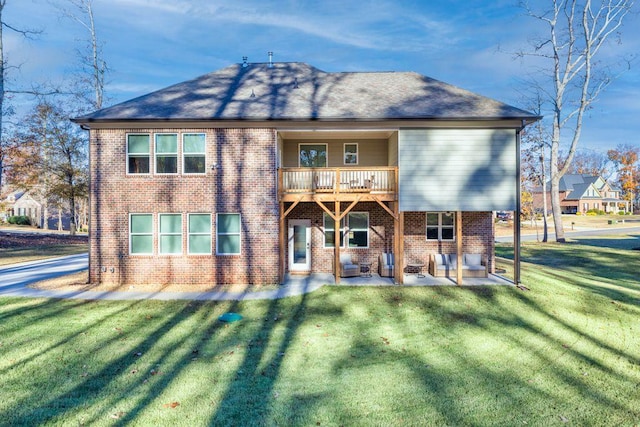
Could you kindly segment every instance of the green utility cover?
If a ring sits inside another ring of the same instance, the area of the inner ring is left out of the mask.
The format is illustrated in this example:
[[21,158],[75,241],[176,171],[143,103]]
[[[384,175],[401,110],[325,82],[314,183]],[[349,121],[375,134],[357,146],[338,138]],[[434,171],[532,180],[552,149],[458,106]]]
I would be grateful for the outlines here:
[[229,312],[219,316],[218,320],[222,322],[230,323],[238,321],[242,319],[242,316],[237,313]]

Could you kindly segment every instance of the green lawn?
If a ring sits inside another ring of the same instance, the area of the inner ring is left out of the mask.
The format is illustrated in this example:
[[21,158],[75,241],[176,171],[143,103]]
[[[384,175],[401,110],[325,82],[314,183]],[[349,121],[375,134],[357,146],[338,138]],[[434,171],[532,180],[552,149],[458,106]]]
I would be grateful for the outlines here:
[[[523,282],[531,291],[507,287],[363,288],[325,287],[309,295],[276,301],[230,302],[93,302],[0,298],[0,424],[17,425],[280,425],[369,425],[392,426],[437,425],[509,426],[522,425],[638,425],[640,421],[640,256],[640,235],[624,240],[607,238],[563,245],[526,244],[524,250]],[[216,318],[227,311],[242,313],[244,320],[230,324],[219,323]],[[507,255],[509,248],[498,248]]]

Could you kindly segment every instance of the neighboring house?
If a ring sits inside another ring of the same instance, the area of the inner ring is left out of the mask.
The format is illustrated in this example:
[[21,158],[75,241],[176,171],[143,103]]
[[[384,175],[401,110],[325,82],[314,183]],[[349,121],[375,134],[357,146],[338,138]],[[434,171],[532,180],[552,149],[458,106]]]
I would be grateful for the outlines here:
[[536,115],[412,72],[359,72],[327,73],[303,63],[241,64],[234,65],[73,120],[90,131],[90,281],[95,282],[142,283],[282,283],[286,274],[333,272],[339,282],[340,254],[350,254],[354,262],[369,262],[377,272],[380,253],[395,252],[395,278],[401,284],[406,263],[427,261],[430,253],[480,253],[494,269],[494,210],[518,211],[519,165],[519,135],[524,126],[539,119]]
[[30,218],[31,225],[39,227],[42,225],[42,205],[38,202],[27,192],[19,190],[11,192],[6,196],[5,201],[6,212],[5,213],[5,219],[11,216],[25,216]]
[[[629,202],[620,198],[620,190],[611,186],[607,181],[600,176],[596,176],[585,174],[566,174],[560,179],[559,186],[560,204],[563,214],[584,214],[591,210],[603,211],[607,213],[614,214],[621,212],[629,212]],[[542,210],[542,189],[539,187],[533,190],[533,199],[534,207],[538,210]],[[547,185],[547,201],[549,207],[551,202],[550,185]]]

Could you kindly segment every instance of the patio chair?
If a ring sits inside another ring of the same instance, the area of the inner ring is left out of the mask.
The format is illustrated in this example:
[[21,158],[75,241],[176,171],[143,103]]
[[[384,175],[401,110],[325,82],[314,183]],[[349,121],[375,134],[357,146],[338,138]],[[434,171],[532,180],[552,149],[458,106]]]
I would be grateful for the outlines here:
[[379,275],[382,277],[394,277],[394,257],[393,253],[381,253],[379,261]]
[[340,253],[340,267],[341,277],[354,277],[359,276],[360,272],[359,264],[353,264],[351,254],[345,253]]

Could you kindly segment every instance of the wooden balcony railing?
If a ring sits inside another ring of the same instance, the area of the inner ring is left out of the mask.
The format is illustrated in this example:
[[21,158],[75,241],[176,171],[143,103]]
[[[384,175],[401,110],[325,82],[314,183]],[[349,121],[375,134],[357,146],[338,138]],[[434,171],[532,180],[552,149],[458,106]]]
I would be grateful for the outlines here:
[[397,167],[350,168],[283,168],[278,170],[280,187],[280,192],[286,194],[305,193],[309,194],[322,193],[332,193],[336,194],[345,193],[397,193]]

